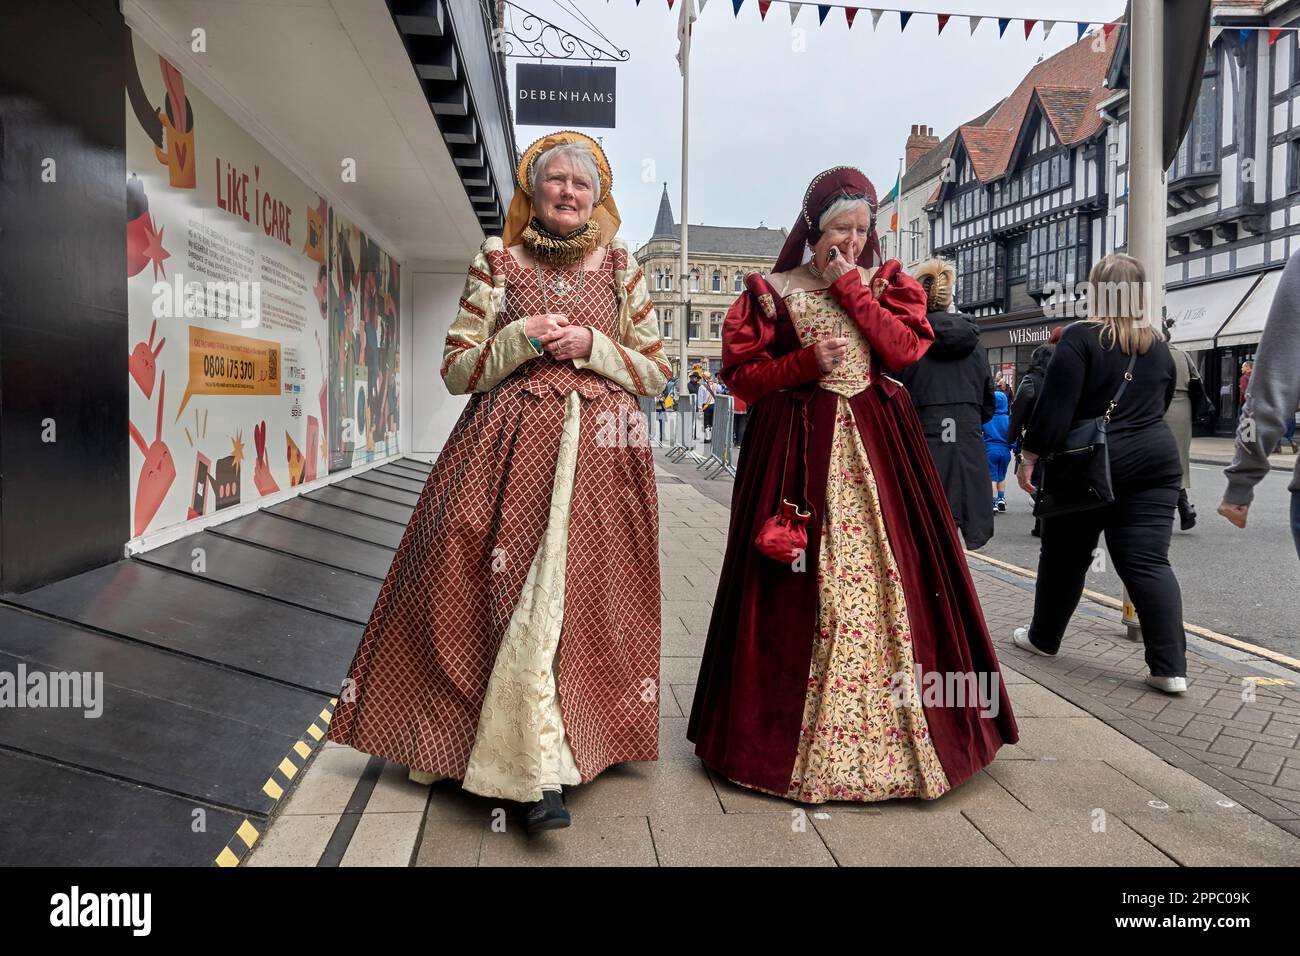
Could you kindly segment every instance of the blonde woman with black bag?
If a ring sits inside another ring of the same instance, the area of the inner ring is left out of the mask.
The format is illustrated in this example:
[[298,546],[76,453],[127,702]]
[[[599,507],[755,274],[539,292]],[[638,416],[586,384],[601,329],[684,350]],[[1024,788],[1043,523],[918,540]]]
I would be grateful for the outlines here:
[[1146,272],[1138,259],[1115,253],[1096,262],[1089,275],[1089,318],[1067,326],[1048,366],[1041,395],[1023,441],[1017,477],[1022,488],[1036,497],[1035,513],[1043,516],[1042,539],[1032,624],[1015,630],[1012,641],[1020,648],[1042,656],[1056,656],[1070,618],[1078,604],[1100,535],[1104,532],[1109,559],[1128,590],[1140,619],[1150,674],[1146,683],[1169,694],[1186,691],[1186,648],[1180,587],[1167,557],[1182,479],[1177,443],[1164,418],[1175,391],[1176,369],[1160,323],[1147,320]]

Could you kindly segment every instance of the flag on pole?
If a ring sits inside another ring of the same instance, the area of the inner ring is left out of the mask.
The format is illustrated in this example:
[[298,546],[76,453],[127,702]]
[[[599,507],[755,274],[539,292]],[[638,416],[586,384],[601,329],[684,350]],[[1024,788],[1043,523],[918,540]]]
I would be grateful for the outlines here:
[[679,22],[677,34],[679,42],[677,57],[681,74],[685,76],[686,65],[683,55],[684,49],[691,26],[698,16],[694,0],[682,0],[683,4],[679,14]]
[[900,203],[901,185],[901,167],[893,192],[894,199],[891,212],[890,229],[891,232],[896,232],[898,228],[898,211]]

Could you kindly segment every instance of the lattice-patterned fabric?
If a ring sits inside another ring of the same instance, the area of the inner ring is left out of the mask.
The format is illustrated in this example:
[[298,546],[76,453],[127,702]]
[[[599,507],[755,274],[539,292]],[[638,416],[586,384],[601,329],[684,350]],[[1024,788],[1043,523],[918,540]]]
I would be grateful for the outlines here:
[[578,450],[571,495],[561,638],[555,666],[564,733],[584,783],[613,762],[658,759],[658,673],[660,630],[657,506],[651,454],[638,404],[622,383],[639,377],[646,388],[662,389],[661,349],[645,324],[654,314],[634,315],[645,286],[622,243],[613,243],[600,268],[582,274],[570,318],[592,327],[595,341],[610,343],[579,367],[536,353],[521,334],[524,317],[552,310],[532,271],[521,266],[497,239],[487,241],[470,269],[461,310],[448,338],[443,374],[451,390],[474,393],[437,460],[413,512],[362,638],[330,730],[330,739],[420,770],[463,780],[493,664],[547,524],[569,394],[580,395]]

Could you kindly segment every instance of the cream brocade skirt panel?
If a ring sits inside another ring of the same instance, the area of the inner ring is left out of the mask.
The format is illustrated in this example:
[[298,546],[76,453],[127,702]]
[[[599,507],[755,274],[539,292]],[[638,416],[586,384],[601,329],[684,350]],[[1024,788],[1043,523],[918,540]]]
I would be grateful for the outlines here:
[[931,739],[919,698],[911,689],[919,688],[901,579],[888,542],[874,476],[847,397],[839,396],[832,447],[818,566],[819,611],[800,738],[788,796],[809,804],[835,800],[876,801],[898,797],[937,798],[950,788]]
[[581,407],[577,391],[568,393],[547,524],[498,651],[489,681],[462,787],[477,794],[523,802],[540,801],[543,786],[578,785],[582,780],[563,728],[554,669],[563,625],[569,519],[576,473]]

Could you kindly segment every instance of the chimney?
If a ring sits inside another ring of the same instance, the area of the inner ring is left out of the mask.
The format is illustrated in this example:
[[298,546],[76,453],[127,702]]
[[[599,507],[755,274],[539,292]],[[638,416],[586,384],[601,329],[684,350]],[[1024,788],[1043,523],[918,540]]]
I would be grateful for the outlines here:
[[925,125],[912,125],[910,134],[906,142],[905,151],[905,168],[910,169],[921,156],[938,145],[940,140],[933,135],[933,128]]

